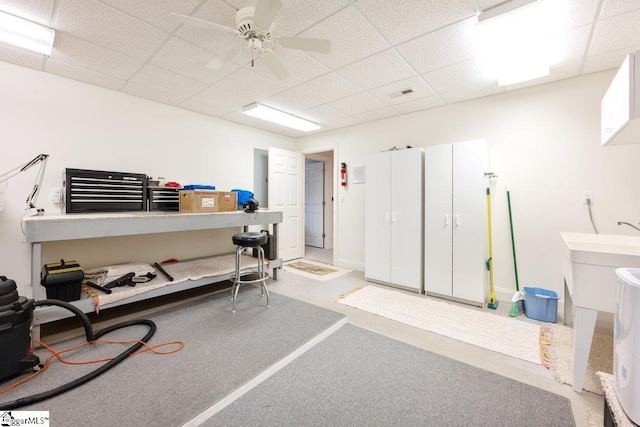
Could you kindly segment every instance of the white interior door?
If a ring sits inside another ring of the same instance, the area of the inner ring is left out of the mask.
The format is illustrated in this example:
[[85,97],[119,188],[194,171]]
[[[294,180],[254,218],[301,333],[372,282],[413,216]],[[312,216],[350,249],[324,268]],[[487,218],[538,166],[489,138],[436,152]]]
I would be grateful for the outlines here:
[[305,245],[323,248],[324,236],[323,238],[324,226],[324,196],[323,198],[324,190],[324,162],[314,162],[305,164]]
[[283,212],[283,222],[279,227],[278,239],[279,257],[285,261],[303,257],[304,215],[303,185],[304,171],[304,156],[300,153],[269,147],[268,194],[268,205],[270,210],[278,210]]
[[423,202],[423,150],[419,148],[414,148],[395,151],[391,152],[391,207],[390,282],[397,285],[417,290],[422,293],[423,287],[423,244]]
[[391,187],[390,182],[390,151],[382,153],[373,153],[367,156],[366,164],[367,172],[367,178],[365,190],[365,273],[366,278],[390,283],[390,223],[391,219],[390,198]]
[[425,275],[424,280],[425,291],[447,296],[452,296],[452,235],[455,224],[455,219],[452,214],[452,190],[452,144],[442,144],[426,147],[425,151],[425,244]]
[[486,204],[485,160],[487,156],[487,146],[485,140],[473,140],[453,144],[453,180],[454,196],[453,201],[454,213],[459,219],[459,225],[454,229],[453,238],[453,297],[483,303],[485,298],[485,286],[487,273],[485,261],[485,254]]

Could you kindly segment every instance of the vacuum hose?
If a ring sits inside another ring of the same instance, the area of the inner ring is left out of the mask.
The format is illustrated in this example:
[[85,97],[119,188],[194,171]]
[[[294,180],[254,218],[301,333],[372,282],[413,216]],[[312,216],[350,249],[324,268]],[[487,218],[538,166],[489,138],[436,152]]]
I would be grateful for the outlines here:
[[147,334],[138,342],[133,345],[116,357],[95,370],[77,379],[49,391],[18,399],[12,402],[0,403],[0,410],[8,410],[15,409],[40,402],[61,394],[80,386],[101,375],[123,361],[129,356],[139,350],[143,345],[149,341],[156,331],[156,326],[153,321],[145,319],[139,319],[123,322],[106,328],[96,332],[94,332],[89,319],[83,312],[76,307],[64,301],[46,299],[48,300],[35,301],[34,306],[49,306],[53,305],[62,307],[74,313],[79,318],[83,325],[87,341],[90,342],[98,339],[102,336],[116,330],[135,325],[145,325],[149,327]]

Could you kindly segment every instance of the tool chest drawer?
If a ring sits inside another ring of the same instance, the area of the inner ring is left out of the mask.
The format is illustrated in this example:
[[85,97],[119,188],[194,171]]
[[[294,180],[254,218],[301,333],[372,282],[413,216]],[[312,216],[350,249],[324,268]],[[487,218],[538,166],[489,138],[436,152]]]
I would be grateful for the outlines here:
[[74,169],[65,169],[64,178],[66,209],[66,213],[95,212],[136,211],[145,211],[147,207],[147,174]]
[[148,211],[179,211],[179,188],[163,187],[148,187]]

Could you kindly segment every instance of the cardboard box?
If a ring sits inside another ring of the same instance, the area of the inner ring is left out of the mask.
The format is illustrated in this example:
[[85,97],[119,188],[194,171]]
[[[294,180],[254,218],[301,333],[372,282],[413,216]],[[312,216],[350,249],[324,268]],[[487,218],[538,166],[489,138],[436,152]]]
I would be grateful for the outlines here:
[[205,213],[220,212],[237,211],[237,193],[233,192],[228,192],[205,190],[180,190],[179,211],[190,213]]

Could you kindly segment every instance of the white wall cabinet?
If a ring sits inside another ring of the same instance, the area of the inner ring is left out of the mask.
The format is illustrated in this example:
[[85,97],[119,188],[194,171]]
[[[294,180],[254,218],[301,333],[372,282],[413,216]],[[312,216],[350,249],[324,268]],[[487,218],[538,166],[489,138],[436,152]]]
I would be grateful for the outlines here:
[[640,50],[627,55],[602,99],[601,104],[601,146],[610,145],[639,144],[640,142]]
[[484,303],[487,284],[486,258],[487,254],[486,189],[489,182],[485,175],[488,165],[488,145],[483,139],[431,146],[425,148],[425,182],[424,189],[425,217],[424,284],[426,293],[452,298],[466,302],[480,305]]
[[423,213],[424,151],[421,147],[370,154],[367,158],[366,206],[365,213],[365,275],[367,279],[414,290],[423,293]]

